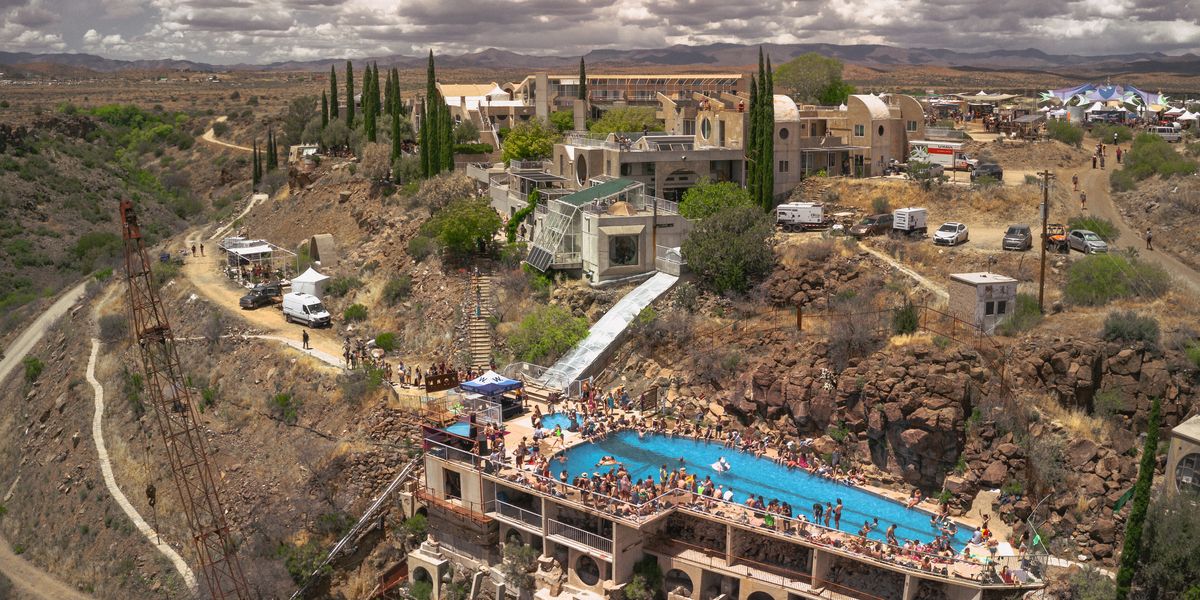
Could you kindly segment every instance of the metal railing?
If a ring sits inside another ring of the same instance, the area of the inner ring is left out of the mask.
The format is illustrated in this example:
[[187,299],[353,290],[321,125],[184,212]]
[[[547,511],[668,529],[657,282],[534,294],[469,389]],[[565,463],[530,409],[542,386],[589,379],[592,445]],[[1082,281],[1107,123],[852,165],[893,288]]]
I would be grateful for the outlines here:
[[509,363],[500,370],[500,374],[507,378],[525,382],[538,381],[543,377],[548,368],[543,366],[525,362]]
[[430,456],[444,460],[472,465],[473,467],[480,468],[486,461],[486,459],[468,451],[451,447],[425,438],[426,453]]
[[518,507],[500,500],[497,498],[494,502],[495,512],[501,516],[521,522],[531,526],[539,528],[543,527],[543,518],[541,514]]
[[613,550],[613,540],[602,536],[567,524],[553,519],[547,519],[547,535],[556,535],[607,553],[611,555]]
[[509,163],[510,170],[544,170],[548,169],[551,163],[546,160],[514,160]]
[[552,266],[576,265],[582,262],[582,255],[578,252],[559,252],[554,255],[554,258],[551,263]]

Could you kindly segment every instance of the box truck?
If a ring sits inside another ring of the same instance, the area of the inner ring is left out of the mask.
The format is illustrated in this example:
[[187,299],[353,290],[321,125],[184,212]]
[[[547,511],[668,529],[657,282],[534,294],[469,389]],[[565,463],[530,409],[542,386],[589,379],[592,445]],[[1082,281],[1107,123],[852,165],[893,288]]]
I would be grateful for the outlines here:
[[977,164],[977,160],[968,157],[962,150],[963,144],[954,142],[922,141],[911,141],[910,146],[909,162],[925,162],[940,165],[945,169],[970,170]]

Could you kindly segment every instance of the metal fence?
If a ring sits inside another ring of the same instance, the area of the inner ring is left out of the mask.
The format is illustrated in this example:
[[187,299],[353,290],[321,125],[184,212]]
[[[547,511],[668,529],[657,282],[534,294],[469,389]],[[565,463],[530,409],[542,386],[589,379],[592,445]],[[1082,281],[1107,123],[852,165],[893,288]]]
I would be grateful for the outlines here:
[[539,529],[543,527],[543,518],[541,514],[518,507],[497,499],[494,502],[494,511],[504,517],[515,520]]
[[556,535],[601,551],[611,554],[613,550],[613,541],[605,537],[561,522],[554,519],[547,519],[547,535]]

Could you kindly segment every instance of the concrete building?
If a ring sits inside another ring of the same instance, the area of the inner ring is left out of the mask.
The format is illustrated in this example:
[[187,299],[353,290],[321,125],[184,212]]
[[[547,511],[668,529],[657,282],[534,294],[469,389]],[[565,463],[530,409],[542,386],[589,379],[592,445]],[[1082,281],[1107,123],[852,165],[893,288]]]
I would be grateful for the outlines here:
[[881,175],[885,166],[893,159],[903,162],[907,161],[909,141],[926,139],[924,108],[916,99],[906,95],[893,94],[884,96],[864,95],[851,95],[845,105],[835,108],[817,108],[816,113],[828,123],[831,134],[842,138],[848,145],[863,149],[854,154],[851,170],[855,175],[864,177]]
[[[588,101],[594,106],[601,108],[622,105],[657,106],[659,94],[678,99],[690,98],[694,92],[715,95],[723,94],[748,93],[749,76],[737,73],[691,74],[621,74],[611,75],[587,74]],[[570,109],[578,97],[579,83],[578,74],[558,75],[539,73],[530,76],[518,83],[504,86],[514,98],[536,107],[537,115],[546,115],[557,110]]]
[[[460,564],[469,572],[486,572],[498,583],[503,544],[528,545],[540,553],[534,576],[538,598],[620,598],[639,561],[655,561],[664,574],[661,591],[670,600],[824,600],[945,598],[951,600],[995,600],[1016,598],[1044,586],[1017,556],[998,556],[989,568],[972,561],[941,559],[931,566],[861,553],[822,537],[817,525],[777,518],[771,522],[740,505],[712,500],[698,501],[686,491],[674,491],[638,504],[583,491],[566,482],[547,481],[473,453],[475,442],[432,427],[424,428],[424,480],[416,495],[427,509],[431,541],[409,559],[410,573],[439,587],[444,558]],[[1006,584],[988,573],[1005,567],[1014,577]]]
[[525,262],[540,270],[554,269],[579,272],[593,284],[655,272],[660,259],[676,255],[692,224],[679,214],[675,203],[650,196],[642,183],[628,179],[602,178],[589,181],[589,186],[573,193],[546,192],[531,219],[530,252]]
[[521,122],[527,121],[535,115],[535,107],[523,101],[513,98],[511,93],[495,82],[485,84],[436,84],[450,111],[451,117],[455,124],[466,121],[474,124],[480,133],[480,142],[491,144],[495,148],[500,148],[498,130],[511,128]]
[[1171,431],[1165,472],[1167,481],[1166,488],[1168,493],[1190,492],[1194,494],[1200,494],[1200,416],[1195,416],[1177,426]]
[[1014,312],[1017,290],[1017,280],[1007,276],[986,272],[950,274],[949,299],[949,313],[960,320],[970,323],[984,331],[989,333],[1002,321]]

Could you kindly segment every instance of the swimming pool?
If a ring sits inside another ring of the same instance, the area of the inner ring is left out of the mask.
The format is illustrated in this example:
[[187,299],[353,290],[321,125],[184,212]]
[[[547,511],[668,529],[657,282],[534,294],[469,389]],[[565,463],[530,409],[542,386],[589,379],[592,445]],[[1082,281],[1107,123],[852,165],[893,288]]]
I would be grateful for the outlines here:
[[465,421],[459,421],[446,427],[442,430],[464,437],[469,436],[470,428],[469,422]]
[[567,414],[562,412],[556,412],[558,413],[542,415],[542,427],[552,431],[557,426],[561,426],[563,431],[567,431],[570,423],[570,420]]
[[[734,501],[744,503],[748,494],[761,495],[768,503],[772,498],[791,504],[794,515],[804,514],[811,520],[813,503],[835,503],[839,497],[843,502],[841,530],[856,533],[866,521],[878,518],[879,524],[868,537],[882,541],[886,541],[886,530],[891,523],[897,525],[896,536],[899,540],[916,539],[922,542],[931,542],[938,533],[929,523],[930,514],[924,511],[906,508],[903,504],[882,497],[868,491],[837,483],[799,469],[790,469],[771,460],[725,448],[719,443],[647,433],[641,440],[634,431],[625,430],[598,442],[581,444],[566,450],[566,466],[561,467],[554,463],[554,471],[565,468],[572,478],[583,472],[604,471],[611,467],[598,468],[596,464],[604,455],[610,455],[623,464],[635,480],[651,476],[657,481],[661,465],[674,470],[682,457],[688,472],[702,479],[707,475],[717,484],[734,489]],[[973,530],[960,526],[952,543],[959,550],[970,540]],[[710,466],[723,456],[733,468],[720,474]]]

